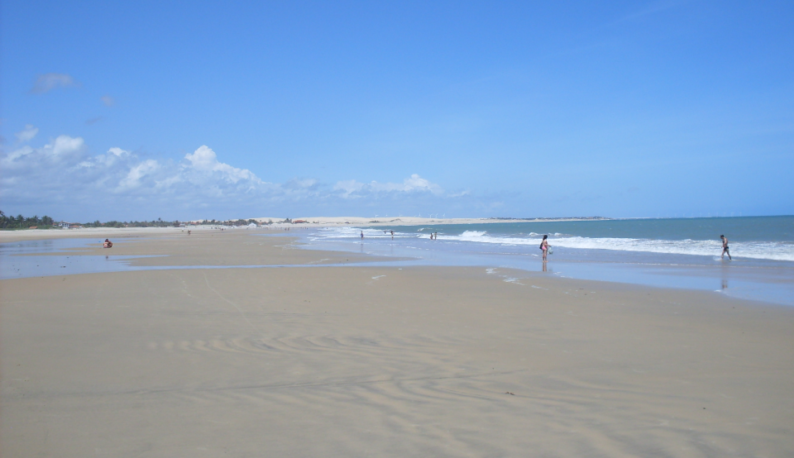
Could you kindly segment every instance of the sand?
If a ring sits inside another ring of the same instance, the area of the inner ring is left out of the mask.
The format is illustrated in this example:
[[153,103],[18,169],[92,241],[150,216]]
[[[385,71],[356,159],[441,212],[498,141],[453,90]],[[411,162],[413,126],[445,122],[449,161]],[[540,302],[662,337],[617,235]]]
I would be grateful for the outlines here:
[[[560,279],[525,272],[459,268],[317,267],[246,269],[162,270],[0,280],[1,455],[5,458],[114,456],[158,457],[545,456],[794,456],[794,309],[725,298],[717,294]],[[350,255],[293,250],[287,237],[256,238],[243,233],[209,235],[140,240],[112,248],[135,254],[170,254],[176,265],[306,264]],[[139,262],[159,263],[162,258],[148,258]]]
[[[302,223],[283,223],[284,217],[265,217],[251,218],[264,225],[257,228],[250,228],[246,226],[230,227],[218,225],[202,225],[183,227],[152,227],[108,228],[46,229],[0,230],[0,243],[28,240],[70,237],[75,238],[90,238],[147,237],[176,236],[190,229],[194,232],[218,232],[217,227],[226,227],[226,231],[278,232],[282,234],[285,230],[297,231],[322,227],[343,227],[347,226],[366,227],[380,227],[386,229],[390,227],[453,224],[482,224],[524,222],[547,222],[580,220],[589,218],[533,219],[475,218],[455,218],[401,217],[309,217],[291,218]],[[194,222],[201,223],[200,219]]]

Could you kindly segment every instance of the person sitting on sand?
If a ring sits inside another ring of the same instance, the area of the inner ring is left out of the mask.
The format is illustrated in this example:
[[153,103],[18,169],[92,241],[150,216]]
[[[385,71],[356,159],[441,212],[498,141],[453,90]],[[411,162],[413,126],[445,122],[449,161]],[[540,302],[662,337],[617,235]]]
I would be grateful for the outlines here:
[[113,243],[108,240],[110,239],[105,239],[104,243],[103,244],[103,248],[112,248],[113,244]]
[[544,262],[547,261],[547,257],[549,246],[548,241],[547,239],[548,235],[543,235],[543,238],[539,248],[543,251],[543,253],[542,258]]
[[723,251],[722,249],[721,259],[724,259],[724,255],[726,254],[729,256],[729,260],[732,260],[731,256],[729,251],[728,240],[724,235],[719,236],[722,240],[722,245]]

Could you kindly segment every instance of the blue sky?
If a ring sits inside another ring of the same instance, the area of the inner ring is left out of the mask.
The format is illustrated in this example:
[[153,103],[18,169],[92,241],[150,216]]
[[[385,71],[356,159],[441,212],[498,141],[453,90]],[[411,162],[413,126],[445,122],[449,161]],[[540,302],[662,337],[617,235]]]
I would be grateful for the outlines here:
[[0,208],[8,214],[43,215],[69,220],[228,218],[266,216],[336,215],[557,216],[595,215],[621,217],[794,214],[794,5],[790,2],[671,1],[651,2],[147,2],[55,2],[5,0],[2,4],[2,150],[0,154]]

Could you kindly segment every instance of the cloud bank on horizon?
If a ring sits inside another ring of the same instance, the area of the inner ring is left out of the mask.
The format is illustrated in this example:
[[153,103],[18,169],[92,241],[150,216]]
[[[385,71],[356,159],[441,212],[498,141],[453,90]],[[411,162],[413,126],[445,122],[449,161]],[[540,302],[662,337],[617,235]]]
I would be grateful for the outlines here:
[[[196,218],[223,218],[260,216],[275,205],[288,205],[299,208],[304,203],[310,209],[320,203],[329,208],[343,208],[353,200],[358,205],[398,199],[409,203],[414,200],[459,198],[467,193],[448,194],[438,185],[414,173],[401,183],[361,182],[354,179],[327,184],[313,178],[293,179],[283,183],[266,182],[252,172],[221,161],[215,151],[204,144],[178,161],[151,158],[117,147],[112,147],[106,153],[91,155],[83,138],[61,135],[37,147],[27,144],[36,137],[39,129],[29,124],[16,135],[18,141],[10,151],[0,150],[0,167],[4,172],[0,179],[0,192],[4,205],[38,206],[58,218],[84,220],[95,218],[108,219],[152,218],[150,211],[172,212],[165,217]],[[79,202],[90,204],[73,205]]]

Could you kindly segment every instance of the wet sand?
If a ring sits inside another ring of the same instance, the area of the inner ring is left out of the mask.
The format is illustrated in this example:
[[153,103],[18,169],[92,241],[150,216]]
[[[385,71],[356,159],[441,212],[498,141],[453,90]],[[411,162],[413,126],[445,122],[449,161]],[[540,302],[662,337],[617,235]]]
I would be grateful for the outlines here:
[[[794,456],[794,309],[731,299],[714,294],[554,278],[536,274],[468,268],[308,267],[304,268],[141,271],[0,280],[0,366],[1,372],[0,453],[3,457],[169,456],[340,456]],[[263,238],[261,243],[242,233],[221,237],[175,237],[167,243],[154,239],[116,245],[113,254],[171,254],[171,265],[303,264],[351,255],[290,249],[287,238]],[[162,258],[146,258],[135,262],[161,262]],[[104,253],[100,247],[83,253]]]

